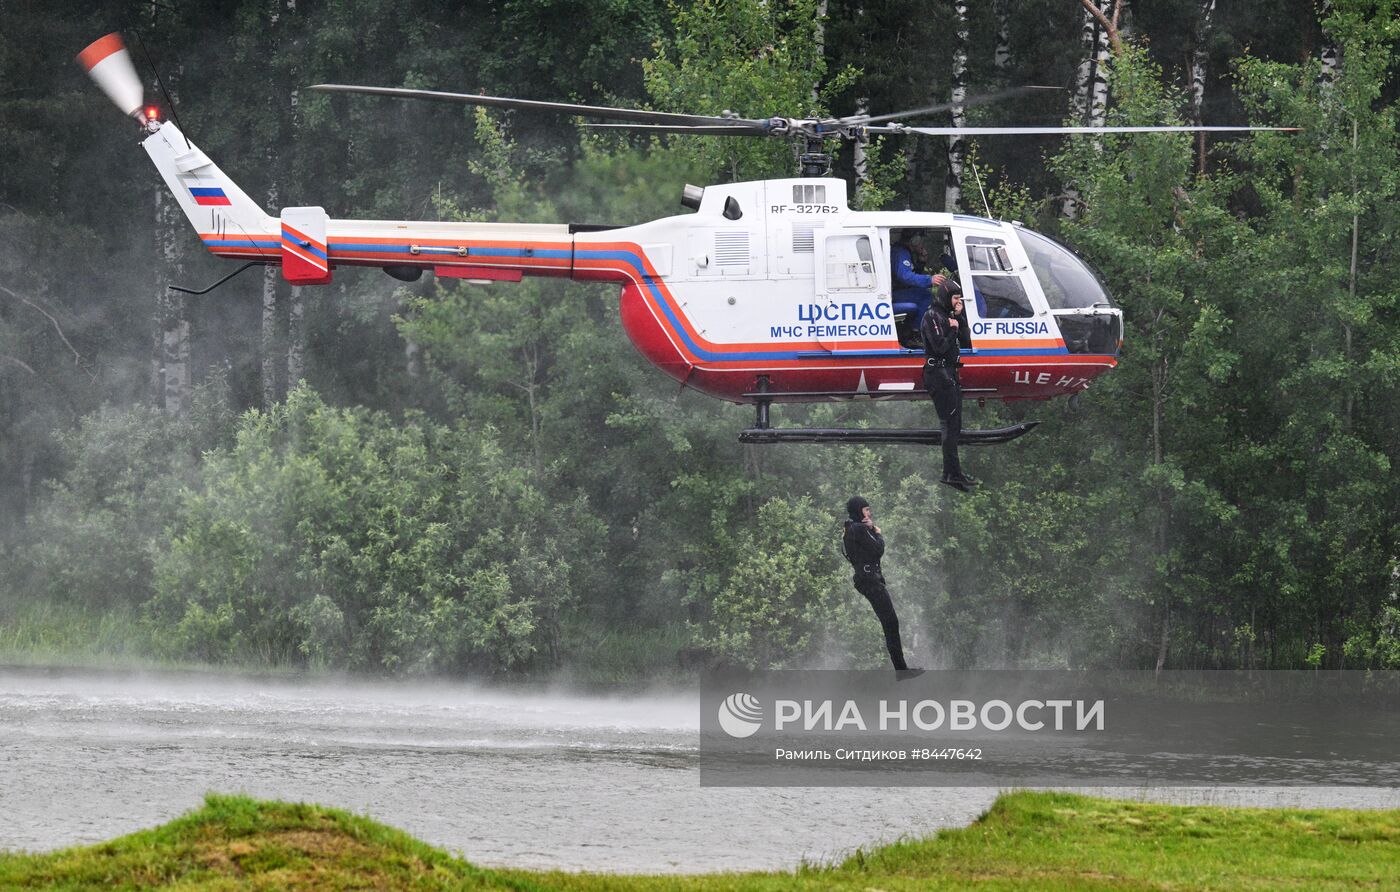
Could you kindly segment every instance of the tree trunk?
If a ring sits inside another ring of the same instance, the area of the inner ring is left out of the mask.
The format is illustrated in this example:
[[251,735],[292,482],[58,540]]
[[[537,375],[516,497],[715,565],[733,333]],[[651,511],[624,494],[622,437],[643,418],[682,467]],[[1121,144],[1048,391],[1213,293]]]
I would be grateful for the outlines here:
[[[1081,60],[1076,72],[1075,87],[1071,94],[1070,115],[1074,126],[1085,126],[1089,124],[1088,115],[1093,81],[1095,52],[1098,23],[1087,5],[1082,11],[1080,32]],[[1061,216],[1070,219],[1076,218],[1079,210],[1080,193],[1072,186],[1066,189],[1061,205]]]
[[305,331],[304,326],[304,289],[300,286],[290,287],[290,295],[288,303],[286,372],[287,376],[287,386],[289,390],[296,387],[304,376]]
[[[1336,80],[1341,58],[1341,50],[1330,33],[1324,31],[1320,55],[1321,67],[1320,78],[1324,86],[1330,87]],[[1318,14],[1320,21],[1325,21],[1333,12],[1333,5],[1331,0],[1322,0]]]
[[1111,31],[1095,17],[1094,49],[1092,69],[1091,90],[1089,100],[1089,126],[1102,127],[1106,122],[1109,88],[1107,77],[1107,69],[1110,59]]
[[1004,74],[1010,69],[1011,63],[1010,32],[1010,18],[1009,0],[994,0],[994,10],[997,22],[996,46],[994,53],[994,66],[1000,74]]
[[[183,281],[185,277],[186,218],[178,203],[168,190],[163,187],[156,191],[156,250],[159,259],[155,284],[154,390],[156,406],[168,414],[181,415],[187,410],[191,389],[190,364],[190,332],[186,296],[166,288],[173,281]],[[177,67],[167,72],[166,88],[174,102],[181,70]],[[150,11],[152,26],[156,22],[157,8],[153,5]]]
[[541,437],[542,431],[542,413],[540,404],[541,388],[540,374],[542,366],[538,343],[527,343],[521,347],[522,380],[514,385],[525,394],[529,416],[531,452],[533,466],[536,471],[542,470],[543,466]]
[[408,337],[404,337],[405,372],[410,379],[418,379],[422,374],[423,364],[422,349],[420,344]]
[[[1165,410],[1165,393],[1168,371],[1166,358],[1162,356],[1152,367],[1152,461],[1154,466],[1159,466],[1164,462],[1163,425]],[[1159,485],[1157,493],[1158,511],[1155,539],[1158,557],[1165,556],[1167,552],[1169,533],[1170,495],[1166,488]],[[1163,670],[1168,656],[1171,628],[1171,590],[1164,585],[1161,590],[1163,599],[1160,637],[1155,672],[1159,673]]]
[[160,262],[157,267],[154,324],[154,376],[153,385],[156,406],[168,414],[182,415],[187,405],[190,388],[189,369],[189,327],[184,296],[167,288],[169,282],[184,279],[184,257],[181,238],[186,221],[177,201],[163,188],[156,192],[156,247]]
[[[968,9],[967,0],[955,0],[954,9],[957,19],[952,59],[952,73],[950,97],[952,124],[955,128],[967,125],[964,104],[967,92],[966,75],[969,42]],[[944,211],[951,213],[961,209],[961,179],[963,174],[966,145],[964,137],[955,135],[949,137],[948,154],[948,171],[945,186]]]
[[[1215,0],[1200,0],[1197,22],[1195,46],[1192,55],[1190,79],[1191,86],[1192,118],[1197,126],[1203,125],[1202,111],[1207,73],[1208,56],[1206,46],[1210,34],[1215,4]],[[1197,172],[1203,176],[1206,171],[1206,141],[1204,132],[1197,132]]]
[[[868,152],[868,137],[862,134],[856,137],[853,144],[853,164],[855,179],[856,205],[863,210],[872,210],[865,207],[862,201],[862,197],[870,186],[870,178]],[[854,111],[857,116],[866,115],[869,111],[869,97],[857,97]]]
[[[264,410],[269,410],[279,399],[277,332],[278,311],[277,302],[280,273],[280,267],[273,263],[264,267],[262,294],[261,340],[261,369],[262,403]],[[267,200],[269,209],[275,212],[278,207],[278,191],[275,184],[268,187]],[[269,164],[273,161],[269,151]]]
[[1090,9],[1086,8],[1082,11],[1080,32],[1081,60],[1076,72],[1075,87],[1071,95],[1070,113],[1074,124],[1080,126],[1087,125],[1087,115],[1093,72],[1094,51],[1097,29],[1097,23]]
[[[1344,355],[1348,377],[1348,383],[1345,394],[1344,405],[1344,429],[1348,432],[1352,431],[1354,410],[1355,392],[1352,383],[1351,368],[1353,353],[1353,331],[1350,322],[1343,322],[1344,340]],[[1348,287],[1349,307],[1355,307],[1357,286],[1359,237],[1359,212],[1353,212]],[[1359,127],[1357,119],[1353,117],[1351,172],[1351,180],[1354,206],[1359,202],[1359,189],[1356,170],[1359,163]]]

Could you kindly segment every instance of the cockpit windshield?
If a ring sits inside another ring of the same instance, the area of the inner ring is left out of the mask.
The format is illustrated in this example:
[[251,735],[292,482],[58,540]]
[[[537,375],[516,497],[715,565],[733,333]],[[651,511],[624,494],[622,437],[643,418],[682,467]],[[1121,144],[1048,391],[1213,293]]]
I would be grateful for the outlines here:
[[1066,247],[1043,235],[1018,227],[1016,231],[1028,255],[1037,278],[1052,310],[1059,310],[1114,306],[1108,292],[1093,269]]

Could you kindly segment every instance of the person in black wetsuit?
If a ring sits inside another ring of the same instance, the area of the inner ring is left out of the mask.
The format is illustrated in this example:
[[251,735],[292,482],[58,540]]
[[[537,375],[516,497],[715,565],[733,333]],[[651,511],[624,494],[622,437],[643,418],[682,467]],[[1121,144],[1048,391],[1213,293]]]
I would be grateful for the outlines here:
[[972,346],[960,286],[954,279],[947,279],[940,286],[921,324],[921,334],[927,360],[923,372],[924,384],[934,403],[942,431],[943,474],[941,482],[967,493],[978,482],[963,472],[960,464],[958,448],[962,425],[962,390],[959,377],[960,346]]
[[895,670],[900,678],[912,677],[922,673],[922,669],[908,667],[904,659],[898,620],[882,572],[880,563],[885,547],[883,536],[874,522],[869,501],[856,495],[848,501],[846,507],[849,519],[845,521],[842,544],[843,552],[854,568],[853,582],[856,590],[870,602],[882,626],[888,651]]

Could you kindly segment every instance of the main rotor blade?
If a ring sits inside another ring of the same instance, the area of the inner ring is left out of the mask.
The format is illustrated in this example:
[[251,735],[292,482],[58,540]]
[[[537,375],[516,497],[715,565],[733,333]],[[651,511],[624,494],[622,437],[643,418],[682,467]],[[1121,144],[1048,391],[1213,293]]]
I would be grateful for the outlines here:
[[601,129],[624,130],[634,132],[663,133],[701,135],[740,136],[752,137],[769,135],[772,131],[767,126],[744,124],[716,125],[681,125],[627,124],[593,123],[585,122],[584,126],[591,129]]
[[1035,135],[1171,132],[1256,132],[1267,131],[1296,132],[1301,128],[1293,127],[1216,126],[1113,126],[1097,127],[1075,126],[1045,127],[928,127],[920,126],[889,125],[881,127],[870,127],[869,132],[877,134],[913,133],[932,136]]
[[971,107],[1001,101],[1039,91],[1053,91],[1062,92],[1064,88],[1047,86],[1027,85],[969,97],[958,103],[949,102],[877,116],[866,116],[858,115],[834,119],[842,125],[861,126],[939,113],[958,107]]
[[707,116],[534,100],[401,88],[371,87],[335,84],[319,84],[307,88],[317,92],[362,94],[459,103],[491,107],[550,111],[574,115],[608,118],[644,123],[685,125],[689,124],[710,125],[761,124],[762,122],[734,117]]

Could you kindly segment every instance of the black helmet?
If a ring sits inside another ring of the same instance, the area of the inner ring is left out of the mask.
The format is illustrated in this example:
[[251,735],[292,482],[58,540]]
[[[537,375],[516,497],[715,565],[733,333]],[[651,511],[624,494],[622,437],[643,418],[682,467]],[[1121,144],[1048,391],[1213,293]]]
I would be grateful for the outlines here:
[[864,498],[860,496],[853,496],[846,504],[846,510],[851,519],[858,521],[863,519],[862,513],[865,508],[870,507],[870,503]]
[[953,294],[962,295],[962,290],[960,285],[954,277],[947,277],[943,283],[939,285],[933,302],[946,312],[951,312],[952,304],[952,298]]

